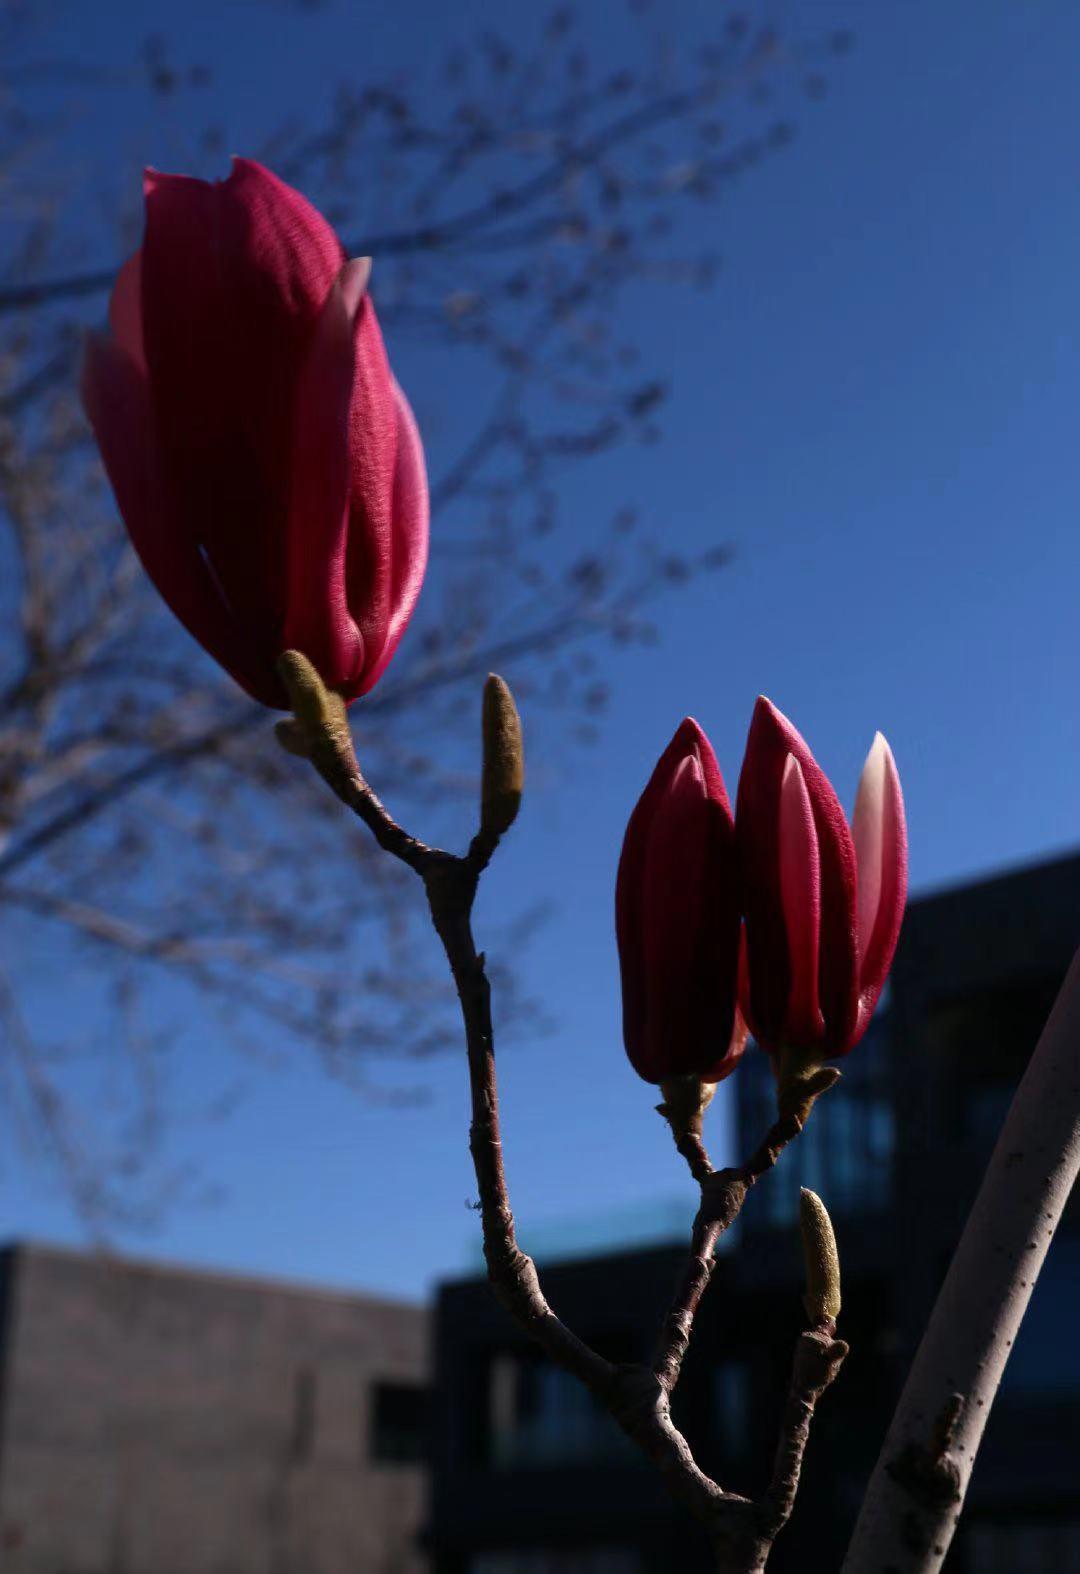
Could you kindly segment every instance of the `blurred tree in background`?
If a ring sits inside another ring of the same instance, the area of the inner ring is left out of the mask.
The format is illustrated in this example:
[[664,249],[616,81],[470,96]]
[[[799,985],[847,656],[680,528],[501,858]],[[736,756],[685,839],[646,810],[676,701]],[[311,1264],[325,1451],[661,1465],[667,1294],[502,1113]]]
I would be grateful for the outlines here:
[[[429,945],[420,904],[366,838],[337,835],[338,806],[275,747],[268,716],[238,693],[163,610],[130,551],[75,396],[81,331],[100,320],[117,264],[138,244],[142,208],[135,190],[124,212],[71,183],[55,147],[55,104],[67,97],[86,117],[117,82],[141,81],[150,102],[171,108],[186,94],[191,173],[221,173],[222,135],[204,121],[211,66],[178,66],[162,37],[109,70],[59,58],[42,10],[8,0],[0,16],[0,490],[0,896],[8,939],[0,959],[1,1119],[47,1144],[87,1221],[151,1217],[184,1180],[159,1164],[165,1021],[186,1022],[209,1002],[224,1039],[253,1051],[283,1033],[312,1048],[342,1081],[386,1098],[372,1066],[381,1057],[422,1057],[456,1042],[452,1001]],[[800,102],[817,96],[845,37],[792,40],[735,16],[693,47],[641,49],[642,19],[614,7],[611,57],[588,58],[568,8],[537,22],[527,54],[492,32],[466,41],[441,64],[440,92],[344,75],[322,124],[280,124],[260,147],[243,148],[307,194],[336,225],[351,254],[374,255],[373,291],[390,353],[427,369],[404,379],[421,422],[437,388],[465,390],[452,438],[427,439],[432,491],[432,559],[420,611],[385,681],[353,710],[365,771],[403,816],[422,806],[426,824],[473,785],[479,680],[492,666],[507,672],[530,711],[557,708],[559,737],[587,742],[604,703],[612,646],[656,638],[649,611],[654,597],[727,560],[725,546],[690,562],[667,535],[658,541],[620,496],[599,520],[559,508],[563,473],[599,454],[658,437],[666,368],[642,362],[626,289],[646,282],[654,315],[674,288],[711,284],[718,259],[686,251],[682,211],[716,204],[728,184],[789,143]],[[503,1012],[527,1021],[531,1007],[498,975]],[[48,998],[63,994],[68,1030],[53,1030]],[[71,1013],[86,1026],[73,1042]]]

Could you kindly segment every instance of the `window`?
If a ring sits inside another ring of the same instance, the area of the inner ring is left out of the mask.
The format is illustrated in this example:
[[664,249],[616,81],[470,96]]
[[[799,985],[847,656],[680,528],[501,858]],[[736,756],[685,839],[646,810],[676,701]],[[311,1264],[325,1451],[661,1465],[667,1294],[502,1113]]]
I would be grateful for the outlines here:
[[[795,1185],[762,1187],[751,1199],[745,1216],[747,1224],[790,1225],[797,1219],[799,1187],[804,1185],[826,1197],[834,1217],[866,1216],[886,1211],[890,1199],[896,1122],[889,1093],[885,1016],[878,1011],[856,1053],[845,1061],[842,1096],[822,1098],[800,1139],[785,1153],[785,1168]],[[742,1062],[736,1084],[740,1154],[752,1152],[776,1118],[775,1082],[769,1057],[752,1046]]]
[[372,1386],[370,1456],[375,1462],[397,1464],[413,1464],[425,1461],[428,1453],[429,1391],[420,1384],[381,1382]]
[[1042,1522],[1035,1521],[992,1524],[984,1521],[973,1525],[965,1542],[972,1555],[972,1566],[982,1574],[1045,1574],[1050,1569],[1056,1574],[1080,1574],[1080,1520],[1055,1520],[1049,1518]]
[[944,1107],[940,1112],[942,1124],[954,1142],[959,1138],[987,1154],[996,1140],[1013,1092],[1022,1075],[1056,995],[1060,980],[1057,975],[985,987],[961,996],[939,998],[932,1003],[927,1013],[926,1034],[927,1048],[945,1070],[947,1081]]
[[748,1361],[728,1360],[715,1369],[713,1376],[714,1390],[715,1429],[719,1443],[727,1458],[741,1457],[745,1451],[750,1423],[751,1369]]
[[535,1467],[573,1462],[600,1463],[637,1457],[629,1441],[584,1386],[566,1372],[537,1356],[506,1352],[496,1355],[489,1363],[487,1389],[487,1455],[490,1463],[501,1468]]
[[1071,1416],[1080,1393],[1080,1353],[1075,1336],[1076,1309],[1080,1302],[1080,1239],[1062,1233],[1053,1243],[1035,1286],[1006,1368],[1002,1391],[1012,1398],[1035,1402],[1060,1412],[1067,1403]]

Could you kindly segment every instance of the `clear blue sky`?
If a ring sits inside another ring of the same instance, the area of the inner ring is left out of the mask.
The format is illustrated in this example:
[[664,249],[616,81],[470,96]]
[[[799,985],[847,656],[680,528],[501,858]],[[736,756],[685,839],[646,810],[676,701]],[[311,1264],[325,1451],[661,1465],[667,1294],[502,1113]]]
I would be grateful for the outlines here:
[[[685,548],[721,537],[738,546],[736,566],[681,596],[658,649],[629,652],[611,667],[614,700],[596,751],[561,754],[558,780],[549,768],[487,879],[478,915],[481,943],[497,951],[500,922],[522,892],[544,898],[565,882],[572,894],[526,956],[525,981],[558,1019],[557,1034],[516,1043],[502,1059],[506,1146],[513,1197],[526,1246],[566,1220],[609,1217],[614,1239],[624,1218],[692,1199],[646,1089],[626,1067],[620,1045],[611,904],[615,864],[627,813],[676,722],[689,711],[707,728],[732,787],[754,696],[765,691],[796,720],[847,803],[875,727],[890,737],[906,789],[915,891],[1050,854],[1080,841],[1080,730],[1077,719],[1080,457],[1075,433],[1080,400],[1080,168],[1076,92],[1080,10],[1071,0],[910,0],[905,5],[815,0],[768,13],[803,30],[853,27],[858,47],[832,73],[830,98],[803,114],[796,144],[699,214],[727,264],[714,292],[628,297],[647,356],[674,384],[662,444],[576,470],[567,497],[586,514],[634,496],[644,518]],[[225,1193],[216,1207],[175,1212],[151,1239],[118,1237],[118,1245],[168,1258],[414,1295],[469,1264],[475,1237],[463,1067],[451,1056],[430,1066],[430,1103],[406,1113],[365,1107],[304,1065],[266,1075],[226,1125],[185,1131],[182,1148]],[[268,128],[267,102],[303,112],[348,54],[377,77],[485,20],[529,26],[492,0],[446,8],[424,0],[377,6],[337,0],[310,16],[258,0],[193,1],[185,11],[186,54],[214,60],[238,151]],[[0,1234],[80,1239],[62,1192],[39,1166],[14,1164],[0,1176]],[[116,57],[118,42],[153,25],[154,4],[82,5],[57,5],[57,42],[89,59]],[[594,51],[622,25],[622,3],[596,0],[582,8]],[[683,2],[671,8],[671,30],[701,31],[724,7]],[[438,432],[438,392],[415,388],[415,405]],[[131,155],[171,168],[169,140]]]

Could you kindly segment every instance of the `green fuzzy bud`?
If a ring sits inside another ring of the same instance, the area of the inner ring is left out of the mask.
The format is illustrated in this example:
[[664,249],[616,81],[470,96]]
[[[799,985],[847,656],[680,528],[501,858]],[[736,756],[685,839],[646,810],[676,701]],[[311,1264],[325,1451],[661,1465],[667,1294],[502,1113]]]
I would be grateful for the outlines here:
[[510,688],[501,677],[490,673],[484,686],[482,721],[483,745],[483,766],[480,827],[483,835],[497,839],[513,824],[520,806],[524,782],[524,761],[521,723]]
[[800,1195],[800,1225],[804,1254],[807,1289],[803,1299],[806,1312],[812,1323],[835,1322],[841,1308],[840,1267],[834,1231],[829,1215],[821,1199],[811,1190],[803,1188]]

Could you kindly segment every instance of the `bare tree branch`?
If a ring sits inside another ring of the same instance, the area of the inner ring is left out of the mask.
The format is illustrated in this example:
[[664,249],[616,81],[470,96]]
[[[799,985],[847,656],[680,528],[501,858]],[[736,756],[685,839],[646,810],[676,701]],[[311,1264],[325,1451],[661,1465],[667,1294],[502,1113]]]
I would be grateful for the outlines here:
[[1080,1170],[1080,956],[1078,952],[1021,1081],[911,1369],[870,1482],[843,1567],[844,1574],[867,1574],[887,1567],[901,1574],[936,1574],[949,1550],[989,1413],[1034,1286]]
[[[479,881],[500,840],[500,832],[483,821],[465,856],[456,856],[418,840],[392,818],[363,776],[355,754],[343,704],[325,690],[307,660],[292,653],[282,658],[281,671],[290,691],[296,717],[280,733],[292,752],[304,754],[333,791],[369,829],[379,845],[422,879],[435,929],[442,942],[458,994],[465,1035],[472,1110],[470,1145],[478,1187],[485,1259],[492,1288],[515,1322],[541,1346],[550,1360],[573,1375],[591,1391],[709,1532],[717,1569],[726,1574],[759,1574],[794,1504],[801,1464],[816,1403],[846,1358],[847,1345],[835,1339],[835,1324],[828,1320],[801,1334],[771,1482],[760,1503],[724,1490],[702,1472],[670,1415],[670,1384],[646,1365],[612,1364],[575,1334],[555,1313],[543,1294],[535,1264],[518,1246],[503,1162],[490,993],[484,956],[476,951],[471,917]],[[703,1212],[708,1181],[717,1181],[733,1221],[752,1182],[774,1164],[785,1143],[799,1133],[816,1097],[834,1083],[839,1073],[826,1067],[824,1082],[803,1088],[801,1102],[783,1113],[740,1176],[731,1171],[707,1176],[703,1185]]]
[[[453,421],[432,491],[438,520],[424,599],[389,674],[356,712],[367,760],[408,807],[450,817],[475,776],[456,739],[470,679],[510,664],[517,687],[566,743],[591,739],[608,695],[607,663],[621,646],[654,640],[651,604],[729,559],[721,544],[693,559],[614,500],[606,517],[566,517],[560,493],[570,466],[658,436],[665,369],[644,364],[618,313],[622,292],[644,283],[653,294],[710,283],[715,263],[682,215],[715,203],[730,182],[787,145],[792,115],[777,98],[802,99],[806,73],[835,51],[830,41],[791,42],[733,20],[663,62],[628,38],[626,63],[589,62],[562,13],[537,23],[535,44],[521,51],[489,35],[448,61],[442,92],[346,80],[317,126],[280,125],[253,151],[318,202],[341,233],[377,255],[375,294],[387,337],[420,357],[415,387],[424,405],[423,356],[434,355],[433,388],[445,380],[445,356],[468,366],[477,410]],[[65,64],[34,49],[34,16],[25,13],[19,38],[5,31],[0,156],[7,198],[0,240],[0,551],[0,897],[16,949],[47,922],[57,949],[70,951],[71,985],[99,995],[102,976],[148,1004],[164,968],[233,1036],[245,956],[254,959],[247,1014],[309,1044],[326,1063],[349,1067],[388,1051],[393,1034],[406,1058],[447,1044],[446,988],[429,979],[402,998],[398,958],[416,942],[423,914],[386,861],[356,869],[335,856],[337,811],[258,737],[259,717],[172,626],[143,579],[120,527],[72,388],[83,304],[110,284],[114,269],[74,272],[63,258],[109,254],[131,227],[123,202],[103,194],[97,207],[62,203],[62,136],[36,86],[65,79]],[[94,93],[118,81],[168,105],[172,125],[191,128],[189,168],[218,157],[212,136],[175,108],[190,76],[161,42],[103,73],[78,74],[90,112]],[[279,1010],[274,958],[288,956],[303,978]],[[36,1020],[33,973],[11,972],[23,1021]],[[368,1004],[360,1014],[339,983],[351,971],[367,980]],[[533,1008],[500,979],[523,1023]]]

